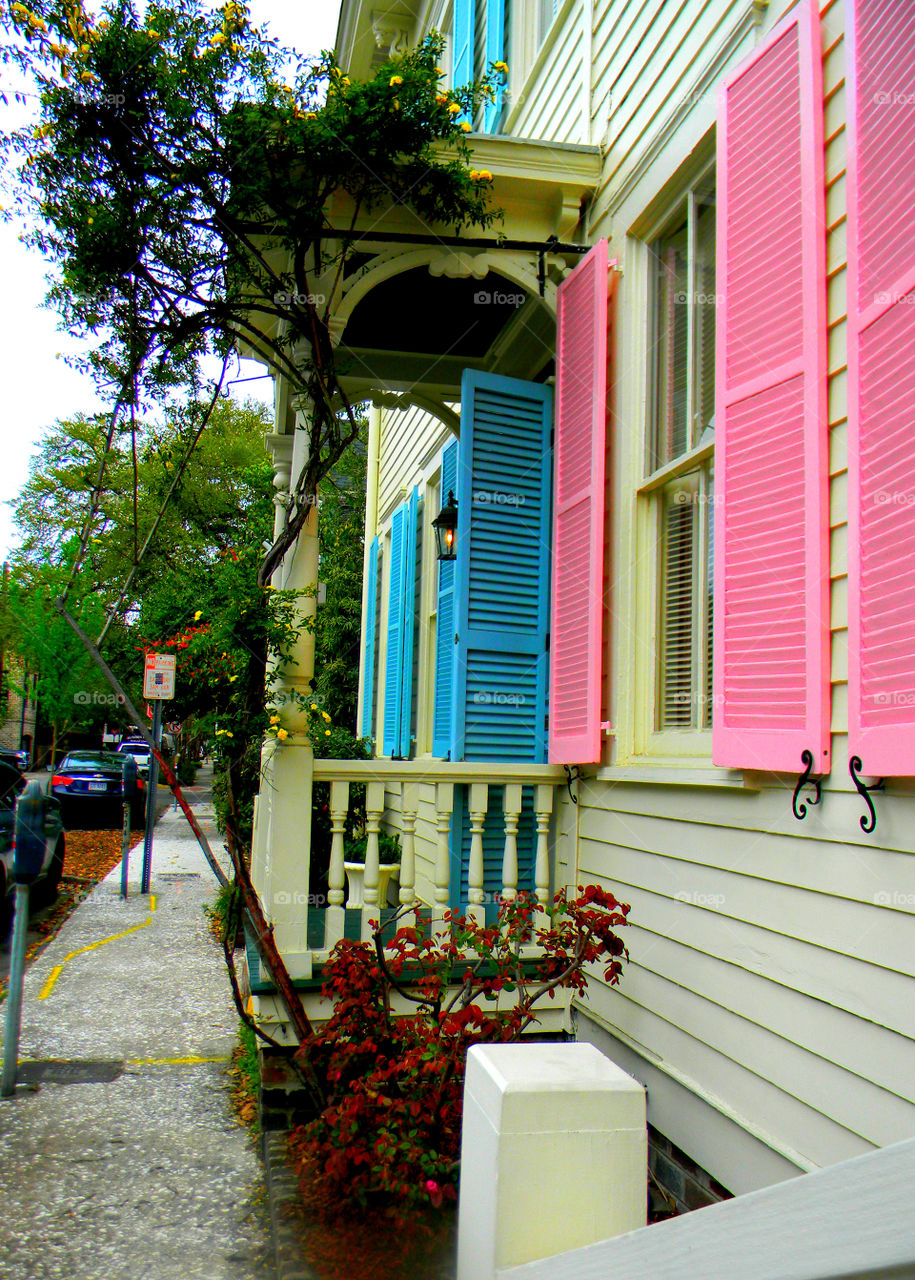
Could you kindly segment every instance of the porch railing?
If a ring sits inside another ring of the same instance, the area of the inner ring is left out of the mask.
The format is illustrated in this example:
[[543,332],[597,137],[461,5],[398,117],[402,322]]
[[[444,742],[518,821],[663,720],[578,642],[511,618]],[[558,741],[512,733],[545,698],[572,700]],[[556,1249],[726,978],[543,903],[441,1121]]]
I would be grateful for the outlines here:
[[[534,825],[533,891],[539,903],[546,905],[550,895],[550,830],[557,786],[566,782],[561,765],[380,760],[359,761],[315,759],[313,781],[330,783],[329,814],[332,834],[323,949],[330,950],[346,929],[346,878],[344,866],[344,832],[353,784],[365,786],[366,810],[366,845],[361,937],[370,936],[369,920],[377,918],[384,903],[379,903],[379,835],[394,825],[402,843],[398,903],[405,905],[422,904],[430,909],[433,921],[442,919],[452,903],[451,866],[451,828],[456,786],[466,785],[470,840],[466,914],[484,921],[487,892],[484,883],[484,828],[490,806],[490,787],[502,791],[503,851],[500,897],[512,900],[518,893],[518,829],[525,786],[532,788]],[[418,859],[419,824],[423,829],[422,844],[429,851]]]

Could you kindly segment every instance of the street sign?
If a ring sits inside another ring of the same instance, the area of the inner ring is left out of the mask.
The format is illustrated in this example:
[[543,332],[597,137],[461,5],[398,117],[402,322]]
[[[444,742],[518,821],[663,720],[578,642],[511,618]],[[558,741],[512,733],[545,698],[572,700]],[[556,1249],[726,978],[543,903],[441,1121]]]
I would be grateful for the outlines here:
[[150,653],[146,655],[145,664],[143,697],[149,699],[172,699],[175,694],[175,676],[176,660],[174,655]]

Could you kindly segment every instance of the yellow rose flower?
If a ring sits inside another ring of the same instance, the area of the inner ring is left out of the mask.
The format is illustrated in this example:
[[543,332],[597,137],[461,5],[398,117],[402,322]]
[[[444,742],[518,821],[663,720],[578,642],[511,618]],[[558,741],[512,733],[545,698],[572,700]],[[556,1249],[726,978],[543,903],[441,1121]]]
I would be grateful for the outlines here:
[[442,104],[446,104],[448,101],[448,96],[445,94],[438,94],[435,99],[437,103]]
[[403,84],[403,79],[400,75],[395,75],[390,78],[389,83],[390,87],[398,86]]
[[460,126],[461,130],[465,132],[471,132],[471,127],[470,123],[466,121],[461,121]]
[[504,74],[508,74],[508,68],[507,64],[503,61],[496,61],[493,65],[494,69],[503,73]]
[[321,713],[324,719],[328,723],[330,723],[331,719],[330,715],[326,712],[322,711]]
[[274,725],[278,723],[280,718],[278,715],[275,714],[270,716],[270,725]]
[[317,118],[317,113],[312,111],[305,113],[305,119],[309,120],[313,120]]
[[277,730],[277,738],[281,741],[285,740],[288,736],[288,732],[285,728],[281,728]]
[[460,113],[462,109],[460,105],[455,102],[451,102],[448,107],[449,114],[456,114]]
[[331,731],[329,730],[325,730],[325,736],[331,736]]
[[194,621],[199,620],[202,615],[202,610],[197,610],[194,615]]
[[319,710],[318,709],[317,705],[315,703],[311,703],[313,704],[310,704],[310,710],[315,711]]

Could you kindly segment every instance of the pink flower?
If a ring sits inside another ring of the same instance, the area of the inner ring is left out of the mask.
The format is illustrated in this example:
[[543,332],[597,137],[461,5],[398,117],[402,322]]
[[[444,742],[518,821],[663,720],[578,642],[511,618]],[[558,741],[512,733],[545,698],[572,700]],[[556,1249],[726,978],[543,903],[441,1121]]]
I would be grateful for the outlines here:
[[441,1207],[443,1200],[443,1193],[437,1182],[430,1179],[425,1182],[424,1187],[428,1194],[433,1207],[437,1208]]

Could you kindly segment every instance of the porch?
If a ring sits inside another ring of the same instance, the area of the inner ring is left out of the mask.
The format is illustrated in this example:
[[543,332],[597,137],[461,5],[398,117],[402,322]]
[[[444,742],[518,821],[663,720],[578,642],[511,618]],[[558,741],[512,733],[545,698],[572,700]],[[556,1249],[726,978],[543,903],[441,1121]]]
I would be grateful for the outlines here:
[[[310,752],[302,752],[299,792],[312,798],[315,785],[328,784],[331,840],[326,882],[317,893],[309,860],[301,858],[294,882],[285,874],[278,892],[263,884],[275,920],[297,918],[299,946],[283,946],[284,955],[309,1019],[321,1023],[331,1011],[320,995],[323,967],[337,942],[344,938],[371,940],[375,921],[385,924],[403,907],[419,907],[423,926],[430,935],[443,929],[446,912],[455,909],[484,923],[494,923],[500,902],[528,890],[544,908],[558,887],[553,855],[567,780],[562,766],[530,763],[477,763],[430,760],[358,760],[312,759]],[[363,906],[348,907],[345,829],[354,787],[364,789],[366,841]],[[259,1022],[281,1028],[285,1018],[269,978],[261,972],[254,946],[247,947],[248,988],[256,1003]],[[379,902],[379,837],[383,832],[398,835],[401,847],[399,882],[393,882],[388,902]],[[558,1033],[568,1028],[569,999],[562,991],[540,1013],[539,1031]],[[296,744],[284,745],[280,751],[288,758],[296,749]]]

